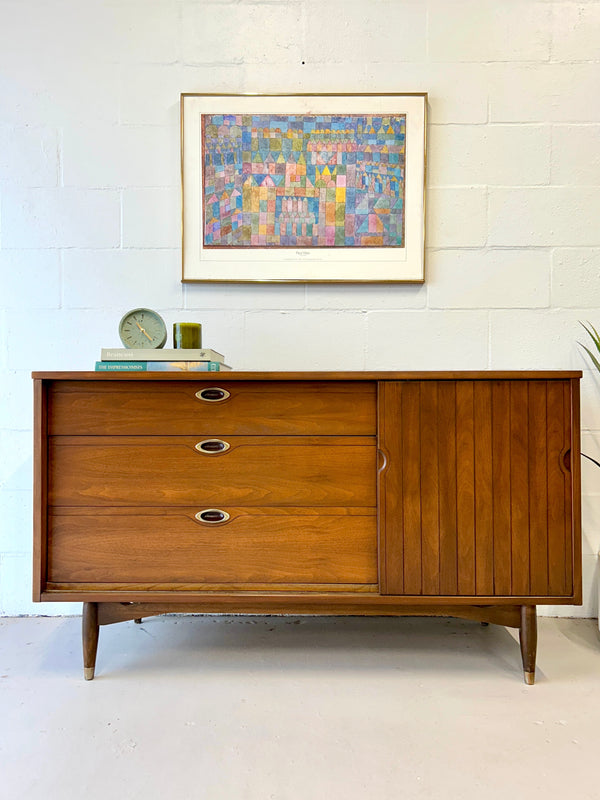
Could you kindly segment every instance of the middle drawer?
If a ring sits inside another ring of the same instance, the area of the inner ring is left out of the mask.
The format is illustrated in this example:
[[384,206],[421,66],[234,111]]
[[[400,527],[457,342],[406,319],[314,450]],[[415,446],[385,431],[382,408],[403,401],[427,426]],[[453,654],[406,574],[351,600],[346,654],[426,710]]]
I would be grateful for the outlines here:
[[51,437],[49,446],[48,497],[50,506],[120,506],[209,505],[376,506],[376,445],[374,437],[215,437],[201,440],[188,437],[64,437]]

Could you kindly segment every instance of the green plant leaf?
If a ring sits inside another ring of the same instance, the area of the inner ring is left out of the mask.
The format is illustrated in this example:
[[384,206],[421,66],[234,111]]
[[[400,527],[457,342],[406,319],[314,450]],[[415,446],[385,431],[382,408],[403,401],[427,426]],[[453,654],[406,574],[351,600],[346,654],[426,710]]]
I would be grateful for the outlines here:
[[600,353],[600,336],[594,327],[591,323],[585,324],[583,322],[579,322],[586,331],[594,343]]
[[[600,336],[594,326],[590,323],[585,324],[584,322],[580,321],[581,325],[589,336],[595,347],[599,355],[600,353]],[[593,363],[596,369],[600,372],[600,361],[590,349],[582,343],[578,342],[579,345],[586,351]]]
[[600,362],[596,357],[591,351],[590,349],[580,342],[577,343],[588,353],[588,354],[597,370],[600,372]]

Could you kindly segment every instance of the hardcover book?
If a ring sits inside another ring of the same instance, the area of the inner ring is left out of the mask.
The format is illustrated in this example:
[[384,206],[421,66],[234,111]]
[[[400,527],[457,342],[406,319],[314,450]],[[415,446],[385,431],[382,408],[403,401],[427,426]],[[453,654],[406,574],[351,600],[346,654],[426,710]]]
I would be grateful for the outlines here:
[[185,372],[189,371],[200,372],[206,371],[209,372],[230,371],[232,368],[224,363],[211,361],[122,361],[97,361],[95,367],[95,371],[176,371]]
[[102,362],[115,361],[138,361],[143,362],[150,361],[154,362],[163,361],[183,362],[188,361],[196,362],[209,361],[223,363],[225,359],[223,355],[211,349],[206,348],[198,349],[175,349],[171,348],[155,349],[131,348],[101,348],[101,358]]

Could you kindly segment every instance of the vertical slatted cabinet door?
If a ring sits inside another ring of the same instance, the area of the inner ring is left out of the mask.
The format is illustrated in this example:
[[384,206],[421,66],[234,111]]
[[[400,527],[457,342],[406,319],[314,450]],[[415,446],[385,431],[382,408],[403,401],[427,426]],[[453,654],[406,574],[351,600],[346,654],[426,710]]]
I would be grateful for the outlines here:
[[386,462],[379,475],[380,506],[381,590],[386,594],[450,597],[567,598],[574,595],[572,502],[573,476],[565,463],[565,455],[571,446],[571,389],[569,380],[475,380],[381,382],[379,395],[380,443]]

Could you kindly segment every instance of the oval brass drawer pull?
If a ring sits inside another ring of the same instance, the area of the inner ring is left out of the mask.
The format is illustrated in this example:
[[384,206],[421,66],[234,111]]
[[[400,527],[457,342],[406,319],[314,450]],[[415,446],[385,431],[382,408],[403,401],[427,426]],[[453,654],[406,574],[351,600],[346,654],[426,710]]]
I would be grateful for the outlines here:
[[208,439],[197,443],[194,448],[202,453],[211,454],[215,454],[224,452],[230,448],[230,444],[224,440],[218,439]]
[[230,392],[219,387],[206,387],[194,394],[199,399],[208,402],[219,402],[225,400],[230,397]]
[[196,513],[195,518],[199,521],[211,524],[217,524],[229,520],[230,516],[227,512],[219,509],[205,509]]

